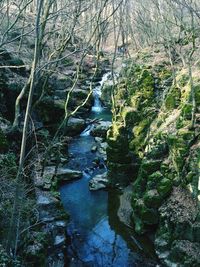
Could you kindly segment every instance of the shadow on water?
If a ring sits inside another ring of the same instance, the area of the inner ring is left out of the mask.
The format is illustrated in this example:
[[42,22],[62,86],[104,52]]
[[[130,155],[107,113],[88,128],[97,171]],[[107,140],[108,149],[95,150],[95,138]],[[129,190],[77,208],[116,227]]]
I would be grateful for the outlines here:
[[91,168],[95,154],[91,152],[91,148],[95,143],[94,138],[90,136],[80,137],[74,138],[69,147],[69,152],[74,155],[67,166],[80,171],[88,170],[88,173],[84,172],[83,177],[79,180],[63,185],[60,190],[62,201],[66,210],[71,216],[71,221],[68,227],[68,233],[71,238],[71,243],[68,249],[68,255],[73,259],[70,266],[92,266],[96,267],[103,266],[114,266],[118,267],[139,266],[143,267],[148,266],[156,266],[151,262],[154,257],[152,244],[148,238],[137,238],[134,232],[118,220],[117,213],[119,205],[119,194],[115,191],[101,191],[93,192],[89,190],[88,183],[91,178],[95,175],[104,172],[106,169]]

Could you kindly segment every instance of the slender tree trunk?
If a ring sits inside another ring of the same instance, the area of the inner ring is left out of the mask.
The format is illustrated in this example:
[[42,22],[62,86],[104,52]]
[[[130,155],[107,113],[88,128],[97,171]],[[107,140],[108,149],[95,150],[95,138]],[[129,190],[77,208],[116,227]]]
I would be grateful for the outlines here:
[[33,60],[31,72],[29,80],[30,80],[30,86],[28,99],[25,117],[21,147],[20,157],[18,171],[16,179],[16,188],[15,192],[13,208],[12,215],[10,223],[10,228],[8,233],[7,246],[7,250],[9,253],[14,250],[14,258],[16,258],[17,251],[18,245],[18,234],[20,222],[20,217],[22,201],[22,195],[20,183],[22,180],[23,176],[25,156],[26,148],[27,134],[28,130],[30,113],[31,109],[32,101],[34,90],[35,79],[36,77],[35,73],[39,57],[38,45],[39,39],[39,30],[40,18],[42,10],[43,4],[43,0],[38,0],[37,3],[37,13],[35,25],[35,45],[34,58]]

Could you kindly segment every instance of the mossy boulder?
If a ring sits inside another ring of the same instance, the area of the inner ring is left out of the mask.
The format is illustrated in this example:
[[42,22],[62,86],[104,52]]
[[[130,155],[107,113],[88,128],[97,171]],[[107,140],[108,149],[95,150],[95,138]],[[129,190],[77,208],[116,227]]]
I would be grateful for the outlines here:
[[150,175],[155,172],[159,170],[160,168],[160,166],[162,162],[162,160],[145,160],[147,159],[143,160],[141,167],[141,170],[148,175]]
[[149,159],[159,159],[163,158],[167,156],[169,152],[169,149],[166,141],[161,141],[161,142],[151,147],[146,156]]
[[166,98],[165,102],[165,106],[167,110],[171,110],[176,108],[178,107],[180,103],[181,93],[179,88],[177,87],[172,87]]
[[144,223],[148,225],[152,225],[157,224],[159,220],[159,216],[157,210],[152,208],[148,208],[145,204],[143,200],[144,199],[138,199],[135,203],[134,207],[136,211],[136,212],[139,216],[139,217]]
[[143,234],[145,233],[145,229],[143,221],[133,212],[131,218],[131,220],[134,225],[135,232],[138,234]]
[[156,209],[148,208],[145,206],[144,206],[140,213],[140,217],[143,222],[148,225],[154,225],[158,224],[159,220],[159,215]]
[[152,189],[152,190],[147,191],[144,196],[144,202],[146,206],[152,208],[156,208],[160,207],[160,206],[162,202],[162,200],[157,190],[156,189]]
[[108,129],[107,136],[107,142],[109,146],[114,148],[119,149],[122,151],[128,151],[128,141],[127,130],[124,126],[123,124],[119,123],[113,123],[109,130]]
[[173,183],[172,181],[166,178],[164,178],[158,183],[157,190],[158,192],[161,197],[165,197],[170,193],[172,189]]
[[157,185],[163,178],[163,176],[161,172],[159,171],[157,171],[153,173],[147,177],[147,189],[155,189]]
[[122,112],[122,117],[125,123],[128,127],[132,127],[130,126],[133,125],[138,122],[138,121],[140,118],[140,116],[138,110],[134,108],[130,107],[125,107]]

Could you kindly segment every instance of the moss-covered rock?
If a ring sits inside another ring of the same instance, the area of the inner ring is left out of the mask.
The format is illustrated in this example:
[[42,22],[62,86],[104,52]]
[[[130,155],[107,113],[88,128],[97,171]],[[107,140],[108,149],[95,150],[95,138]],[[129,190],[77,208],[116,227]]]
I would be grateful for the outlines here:
[[152,189],[152,190],[147,191],[144,196],[144,202],[146,206],[152,208],[150,207],[155,208],[161,207],[160,206],[162,202],[162,199],[157,190],[156,189]]
[[158,183],[157,190],[160,196],[163,197],[167,196],[171,191],[172,189],[172,185],[173,187],[172,181],[166,178],[163,179]]
[[[138,65],[132,62],[127,65],[123,71],[120,83],[115,88],[115,121],[111,130],[108,134],[108,139],[109,147],[107,153],[113,161],[125,160],[130,150],[137,162],[138,170],[133,180],[133,187],[132,200],[131,204],[133,209],[132,220],[137,233],[143,233],[149,229],[149,225],[159,225],[159,229],[156,236],[156,241],[158,253],[169,266],[170,257],[176,249],[171,254],[170,249],[177,247],[172,245],[175,241],[183,238],[192,243],[199,242],[199,220],[195,219],[191,211],[187,211],[186,207],[180,203],[188,202],[191,210],[193,210],[191,198],[200,199],[198,187],[199,181],[199,128],[198,124],[199,120],[199,110],[198,105],[200,101],[199,79],[194,72],[193,80],[195,90],[196,112],[195,122],[193,129],[191,126],[192,114],[194,110],[192,99],[192,93],[188,75],[188,70],[177,70],[175,84],[174,75],[168,63],[164,62],[150,66],[143,61],[144,65]],[[188,189],[189,194],[185,201],[186,192],[179,192],[174,195],[173,192],[181,186]],[[194,264],[187,255],[181,262],[182,266],[189,266],[188,263]],[[166,203],[173,195],[172,204],[165,208]],[[107,164],[111,176],[115,168]],[[118,181],[117,179],[113,177],[113,182]],[[188,217],[181,220],[183,216]],[[121,157],[120,150],[123,151]],[[175,207],[176,211],[172,211]]]
[[180,103],[181,93],[179,88],[177,87],[172,87],[169,93],[166,98],[165,103],[166,109],[170,110],[174,109],[178,107]]

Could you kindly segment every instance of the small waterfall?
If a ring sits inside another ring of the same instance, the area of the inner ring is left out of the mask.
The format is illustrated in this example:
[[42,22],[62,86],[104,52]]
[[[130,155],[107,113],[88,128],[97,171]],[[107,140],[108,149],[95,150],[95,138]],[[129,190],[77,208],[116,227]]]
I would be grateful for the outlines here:
[[93,108],[92,106],[92,111],[98,113],[102,112],[104,107],[103,106],[100,97],[101,99],[102,89],[102,88],[105,82],[108,81],[110,76],[111,76],[111,72],[107,72],[109,73],[104,74],[101,81],[100,80],[100,85],[95,87],[93,91],[94,103]]
[[[99,85],[94,88],[93,91],[94,103],[92,107],[92,112],[94,113],[98,113],[95,115],[102,113],[104,109],[104,107],[101,101],[102,88],[103,88],[105,82],[112,86],[113,83],[111,74],[113,73],[109,72],[103,75],[102,79],[99,84]],[[90,136],[90,134],[95,125],[92,124],[90,125],[88,125],[84,131],[79,135],[83,137],[87,136]]]
[[79,135],[82,136],[89,136],[91,131],[94,127],[94,125],[88,125],[84,131]]
[[101,100],[100,101],[101,94],[101,90],[102,86],[101,85],[96,87],[95,87],[93,91],[94,103],[93,108],[92,106],[92,111],[94,112],[99,113],[103,110],[103,106]]

